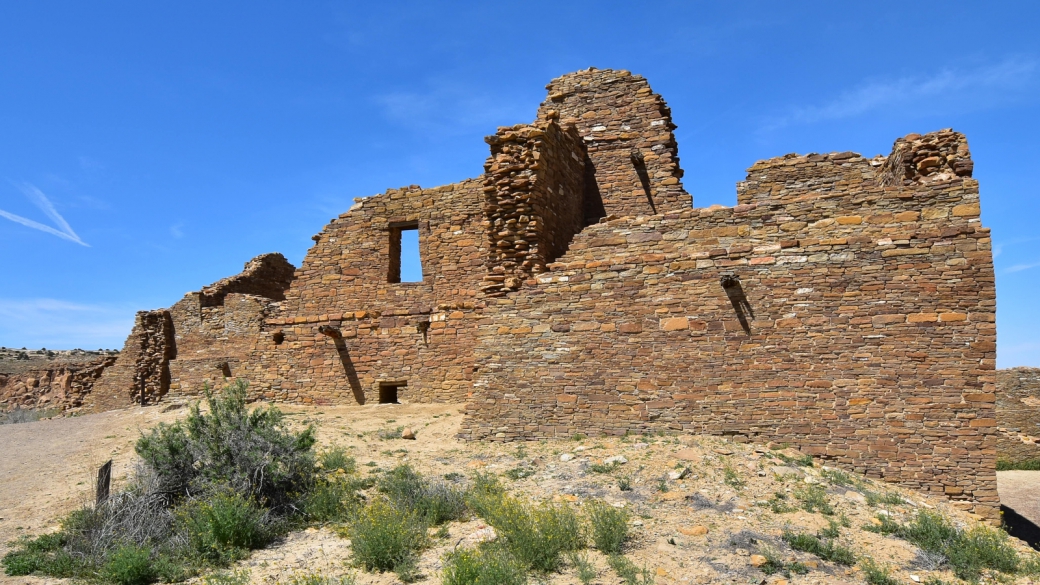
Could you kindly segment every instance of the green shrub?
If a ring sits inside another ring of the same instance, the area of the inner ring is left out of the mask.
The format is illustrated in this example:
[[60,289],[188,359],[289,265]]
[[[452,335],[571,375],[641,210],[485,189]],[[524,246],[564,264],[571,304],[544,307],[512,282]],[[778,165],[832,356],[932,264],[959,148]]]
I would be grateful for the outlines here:
[[1013,547],[1008,541],[1008,536],[1003,530],[990,528],[980,524],[968,530],[959,529],[948,519],[937,512],[922,509],[909,523],[899,524],[886,516],[880,516],[881,526],[866,528],[885,534],[893,534],[918,546],[923,550],[941,556],[959,578],[970,581],[978,581],[984,570],[992,570],[1010,574],[1029,570],[1030,565],[1024,564]]
[[427,527],[420,515],[412,510],[397,507],[386,501],[377,500],[363,508],[346,532],[351,540],[355,563],[367,570],[391,571],[413,558],[426,544]]
[[314,573],[299,573],[294,575],[287,581],[279,581],[279,585],[354,585],[356,581],[352,576],[344,576],[337,578],[329,577]]
[[735,489],[740,489],[744,487],[745,481],[740,477],[732,466],[727,463],[723,469],[724,475],[724,482]]
[[319,480],[314,487],[306,496],[301,503],[301,508],[304,515],[309,521],[322,523],[347,521],[360,506],[362,498],[358,491],[362,483],[352,478],[341,478],[333,476],[326,479]]
[[75,577],[90,568],[86,563],[71,556],[64,548],[67,536],[63,532],[42,535],[34,539],[23,537],[16,542],[12,550],[7,553],[0,562],[9,576],[21,576],[33,574],[41,574],[64,578]]
[[812,554],[824,560],[847,566],[852,566],[856,560],[854,555],[850,549],[844,546],[837,544],[832,540],[822,540],[816,536],[804,533],[794,533],[785,531],[782,536],[783,540],[789,544],[792,549]]
[[533,476],[536,472],[533,468],[519,465],[506,471],[504,475],[510,479],[515,481]]
[[191,501],[176,512],[181,531],[192,545],[195,551],[208,560],[221,563],[237,558],[245,551],[263,546],[272,536],[265,512],[252,501],[235,492],[225,492],[215,494],[204,500]]
[[810,485],[794,490],[794,497],[800,501],[803,510],[810,512],[819,512],[825,515],[833,515],[835,511],[828,501],[826,490],[821,485]]
[[864,578],[869,585],[900,585],[899,581],[891,576],[888,568],[882,566],[876,563],[872,559],[866,558],[859,564],[863,571]]
[[535,506],[507,495],[496,482],[479,478],[469,497],[471,507],[489,524],[494,528],[508,549],[525,567],[545,573],[554,571],[559,565],[563,554],[582,547],[581,525],[577,514],[569,507],[548,502]]
[[764,546],[759,547],[759,552],[765,557],[766,561],[759,569],[765,574],[770,575],[778,573],[790,578],[792,574],[806,574],[809,570],[807,566],[797,561],[788,563],[781,556],[773,547]]
[[622,464],[618,461],[613,461],[610,463],[593,463],[588,465],[587,469],[592,472],[596,473],[605,474],[611,473],[619,468]]
[[623,508],[616,508],[601,500],[589,500],[585,505],[585,512],[590,522],[592,540],[596,548],[605,554],[620,554],[623,543],[628,538],[628,524],[629,516],[627,511]]
[[101,576],[106,580],[121,585],[146,585],[155,581],[158,576],[151,560],[151,550],[146,547],[130,544],[126,544],[114,550],[109,556],[101,571]]
[[608,564],[622,580],[625,585],[654,585],[655,579],[653,575],[645,566],[641,569],[634,564],[631,560],[621,555],[608,556]]
[[821,476],[835,486],[847,486],[854,485],[854,480],[852,476],[845,471],[834,469],[825,469],[821,471]]
[[412,510],[419,514],[426,523],[434,525],[463,518],[466,513],[466,498],[463,492],[453,487],[439,483],[430,483],[407,464],[399,466],[388,472],[377,482],[377,487],[394,505]]
[[273,407],[248,410],[246,406],[246,383],[240,380],[225,387],[221,395],[215,396],[207,387],[205,391],[209,413],[202,414],[198,404],[193,405],[186,420],[169,425],[161,424],[140,438],[135,447],[137,453],[157,476],[160,494],[167,494],[174,500],[228,486],[234,491],[252,496],[266,507],[279,509],[292,503],[293,496],[307,492],[313,483],[315,466],[313,447],[315,440],[312,426],[296,433],[288,429],[282,413]]
[[887,492],[881,493],[868,490],[864,490],[864,495],[867,500],[867,504],[872,507],[875,507],[881,504],[890,505],[895,505],[904,504],[905,500],[898,494],[894,492]]
[[482,546],[475,549],[460,549],[446,555],[442,572],[442,585],[524,585],[528,582],[525,568],[504,549],[494,546]]
[[595,568],[588,558],[587,554],[583,552],[581,553],[575,551],[568,554],[568,559],[575,568],[579,582],[583,585],[590,585],[597,578],[598,574]]
[[203,577],[202,582],[205,585],[249,585],[250,581],[250,572],[246,569],[240,569],[238,570],[214,573]]
[[624,476],[617,479],[617,484],[620,491],[632,491],[632,484],[630,476]]
[[320,467],[327,472],[333,472],[340,470],[347,474],[351,474],[355,473],[357,467],[355,459],[347,454],[346,450],[341,447],[335,446],[319,454],[318,461]]

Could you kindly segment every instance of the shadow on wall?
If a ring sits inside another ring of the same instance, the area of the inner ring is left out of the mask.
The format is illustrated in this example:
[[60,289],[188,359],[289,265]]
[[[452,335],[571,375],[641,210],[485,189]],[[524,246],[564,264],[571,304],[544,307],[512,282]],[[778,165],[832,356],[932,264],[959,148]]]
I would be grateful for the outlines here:
[[650,180],[643,155],[638,149],[632,149],[630,156],[635,169],[651,210],[652,214],[657,214],[657,210],[653,200]]
[[754,319],[754,312],[743,290],[740,282],[737,277],[728,275],[721,278],[721,284],[725,291],[735,311],[737,317],[745,333],[750,337],[751,333],[748,316]]
[[349,385],[357,403],[362,405],[366,403],[364,391],[361,383],[351,359],[348,349],[339,329],[335,327],[322,325],[319,329],[320,333],[332,339],[345,372]]
[[606,216],[605,207],[596,181],[595,168],[594,164],[590,157],[586,154],[584,163],[585,175],[584,182],[585,186],[584,199],[583,203],[584,211],[585,225],[591,225],[596,223]]

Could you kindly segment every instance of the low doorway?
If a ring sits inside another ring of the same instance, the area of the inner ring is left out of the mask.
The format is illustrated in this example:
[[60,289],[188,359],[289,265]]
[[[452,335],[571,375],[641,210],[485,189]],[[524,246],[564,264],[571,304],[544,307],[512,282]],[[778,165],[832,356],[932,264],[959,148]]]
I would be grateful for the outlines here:
[[407,382],[400,381],[398,382],[381,382],[379,385],[379,404],[399,404],[399,389],[407,386]]

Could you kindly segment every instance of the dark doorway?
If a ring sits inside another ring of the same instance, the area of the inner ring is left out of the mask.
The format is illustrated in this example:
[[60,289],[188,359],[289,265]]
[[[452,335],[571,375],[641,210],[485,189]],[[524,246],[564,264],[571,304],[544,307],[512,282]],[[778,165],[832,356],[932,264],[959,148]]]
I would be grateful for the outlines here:
[[380,383],[379,390],[379,404],[399,404],[398,393],[399,388],[406,386],[407,382],[394,382],[390,383]]

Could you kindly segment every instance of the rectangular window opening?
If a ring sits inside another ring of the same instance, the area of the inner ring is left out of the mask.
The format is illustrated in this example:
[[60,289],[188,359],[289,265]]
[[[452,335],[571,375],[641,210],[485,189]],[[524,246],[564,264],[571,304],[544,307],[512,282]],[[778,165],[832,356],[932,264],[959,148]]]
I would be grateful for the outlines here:
[[407,386],[407,382],[393,382],[391,383],[380,383],[379,388],[379,404],[399,404],[398,389]]
[[417,282],[423,282],[423,272],[420,254],[418,221],[391,223],[389,229],[389,262],[388,283]]

